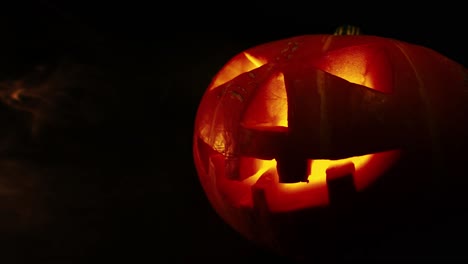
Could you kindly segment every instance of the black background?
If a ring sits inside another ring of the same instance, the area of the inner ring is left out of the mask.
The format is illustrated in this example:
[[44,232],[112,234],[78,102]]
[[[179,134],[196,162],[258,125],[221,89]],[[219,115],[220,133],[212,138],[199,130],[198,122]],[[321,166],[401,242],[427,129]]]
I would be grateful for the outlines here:
[[[189,263],[200,261],[236,262],[255,260],[267,261],[279,258],[252,245],[227,226],[212,210],[199,184],[192,158],[192,129],[198,102],[213,76],[227,60],[242,50],[264,42],[305,34],[331,33],[338,25],[351,24],[360,26],[364,33],[393,38],[427,46],[467,66],[466,13],[463,8],[454,4],[440,3],[410,7],[409,3],[373,2],[368,5],[353,2],[321,4],[311,2],[300,4],[290,1],[276,3],[268,2],[171,3],[134,1],[101,3],[81,1],[42,1],[28,2],[16,1],[0,7],[0,81],[20,79],[40,65],[59,68],[61,60],[81,69],[97,69],[100,82],[87,76],[85,91],[76,95],[65,89],[75,103],[56,110],[73,112],[84,107],[99,118],[92,125],[82,116],[74,123],[59,126],[60,120],[68,115],[57,115],[37,139],[28,135],[30,120],[17,111],[2,105],[4,124],[1,143],[14,141],[1,149],[2,165],[0,169],[0,256],[7,263],[89,263],[98,260],[108,263],[121,260],[139,263],[144,260],[153,263]],[[434,258],[468,258],[462,251],[440,250]],[[431,252],[427,252],[422,258],[432,258]],[[89,92],[94,96],[80,97]],[[79,82],[74,79],[64,79],[70,82]]]

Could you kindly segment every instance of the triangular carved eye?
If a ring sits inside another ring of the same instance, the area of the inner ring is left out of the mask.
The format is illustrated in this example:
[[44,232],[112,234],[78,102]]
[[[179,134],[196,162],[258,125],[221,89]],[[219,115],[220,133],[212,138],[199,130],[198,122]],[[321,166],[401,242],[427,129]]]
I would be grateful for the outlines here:
[[348,81],[374,89],[384,93],[392,93],[393,77],[390,62],[385,51],[381,46],[371,45],[354,46],[330,51],[328,52],[316,62],[318,68]]

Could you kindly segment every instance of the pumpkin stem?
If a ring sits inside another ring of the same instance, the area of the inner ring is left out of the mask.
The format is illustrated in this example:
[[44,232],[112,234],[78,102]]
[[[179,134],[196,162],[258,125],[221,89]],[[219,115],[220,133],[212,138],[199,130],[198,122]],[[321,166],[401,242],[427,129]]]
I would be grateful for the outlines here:
[[359,27],[347,24],[339,26],[334,32],[334,35],[362,35],[361,29]]

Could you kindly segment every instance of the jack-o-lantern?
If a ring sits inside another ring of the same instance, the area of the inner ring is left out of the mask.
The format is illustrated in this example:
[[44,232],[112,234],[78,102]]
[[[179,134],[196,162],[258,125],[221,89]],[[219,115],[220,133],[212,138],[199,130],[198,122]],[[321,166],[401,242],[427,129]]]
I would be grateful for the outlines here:
[[369,237],[387,228],[386,223],[397,224],[400,215],[422,214],[430,205],[423,203],[437,182],[423,179],[435,169],[429,164],[442,155],[443,138],[449,134],[462,139],[466,132],[459,125],[466,113],[466,68],[428,48],[392,39],[374,36],[350,34],[328,35],[306,35],[276,41],[257,46],[240,53],[229,61],[215,76],[201,100],[195,122],[193,147],[195,164],[202,187],[215,210],[230,225],[247,238],[285,254],[296,256],[319,253],[353,237]]

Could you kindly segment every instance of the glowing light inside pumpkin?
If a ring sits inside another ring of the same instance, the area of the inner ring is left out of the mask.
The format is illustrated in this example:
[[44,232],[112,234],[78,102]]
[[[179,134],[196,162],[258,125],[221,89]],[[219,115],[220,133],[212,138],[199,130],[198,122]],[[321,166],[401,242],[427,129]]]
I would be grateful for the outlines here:
[[350,82],[362,85],[373,88],[374,86],[372,80],[368,75],[368,64],[365,56],[358,54],[348,54],[346,53],[339,57],[339,60],[332,60],[328,62],[328,67],[326,67],[326,71],[344,79]]
[[274,160],[269,160],[253,159],[254,165],[258,166],[258,170],[251,176],[250,176],[243,180],[243,184],[244,183],[251,185],[255,184],[260,177],[267,171],[276,167],[276,161]]
[[244,52],[234,57],[229,63],[228,63],[223,67],[215,77],[213,81],[207,89],[210,90],[219,86],[229,81],[243,73],[248,72],[257,68],[258,68],[267,63],[267,61],[261,58],[255,57],[250,54],[246,52]]
[[254,99],[245,112],[242,124],[245,126],[250,127],[254,126],[257,127],[274,127],[272,126],[288,127],[288,120],[287,116],[288,110],[287,96],[283,73],[279,72],[270,77],[270,79],[261,86]]
[[[293,191],[298,188],[302,188],[306,185],[316,185],[325,184],[326,180],[326,170],[330,167],[343,164],[350,162],[354,164],[356,171],[358,171],[366,165],[370,161],[373,154],[366,155],[353,157],[337,160],[322,160],[318,159],[309,161],[309,174],[308,178],[309,182],[297,183],[282,184],[285,191]],[[256,159],[250,158],[251,165],[245,164],[247,163],[242,164],[244,168],[243,172],[248,173],[245,168],[256,168],[249,172],[254,173],[244,178],[243,182],[250,185],[254,184],[258,179],[261,176],[267,171],[276,167],[276,160],[266,160]]]
[[391,69],[385,54],[382,50],[373,48],[370,46],[356,46],[354,47],[346,48],[332,51],[319,59],[316,63],[319,68],[327,72],[353,83],[361,85],[386,93],[392,92],[392,82]]
[[[252,194],[259,190],[263,191],[270,211],[285,211],[317,206],[327,205],[329,201],[327,183],[327,169],[335,166],[353,163],[354,171],[346,171],[341,173],[353,174],[354,184],[357,191],[362,191],[387,170],[399,156],[399,150],[391,150],[383,152],[337,160],[328,160],[320,159],[308,161],[309,182],[287,183],[279,183],[279,179],[275,160],[264,160],[251,157],[240,156],[238,166],[240,174],[233,179],[224,168],[226,163],[219,161],[217,170],[221,175],[216,172],[219,191],[230,204],[236,207],[253,207],[254,203]],[[350,82],[358,84],[383,92],[391,92],[391,78],[388,74],[389,70],[382,54],[367,47],[354,47],[350,49],[343,49],[332,51],[313,63],[320,69]],[[288,127],[288,103],[284,78],[284,73],[276,72],[266,81],[261,83],[245,110],[241,122],[243,126],[253,128],[273,129],[275,127]],[[245,52],[235,57],[217,74],[209,88],[211,90],[229,81],[243,73],[253,70],[267,63],[268,61]],[[203,141],[208,142],[218,153],[222,153],[230,137],[223,134],[224,129],[209,134]]]
[[266,63],[267,62],[253,56],[246,52],[243,53],[246,58],[257,67],[254,68],[256,68],[260,67]]
[[[399,154],[398,150],[388,151],[338,160],[309,160],[309,174],[308,178],[309,182],[289,183],[279,183],[279,178],[277,173],[275,160],[264,160],[245,157],[241,163],[241,182],[244,187],[238,186],[239,180],[227,180],[232,184],[225,184],[225,189],[221,191],[226,194],[230,192],[229,199],[234,206],[252,207],[254,203],[252,199],[252,191],[260,189],[264,190],[269,209],[276,212],[285,211],[317,206],[323,206],[329,203],[328,191],[326,181],[327,176],[326,172],[328,168],[353,162],[355,169],[353,174],[354,184],[357,191],[362,191],[373,182],[392,164]],[[230,188],[235,185],[237,188],[235,192]],[[225,179],[226,175],[221,177]]]

